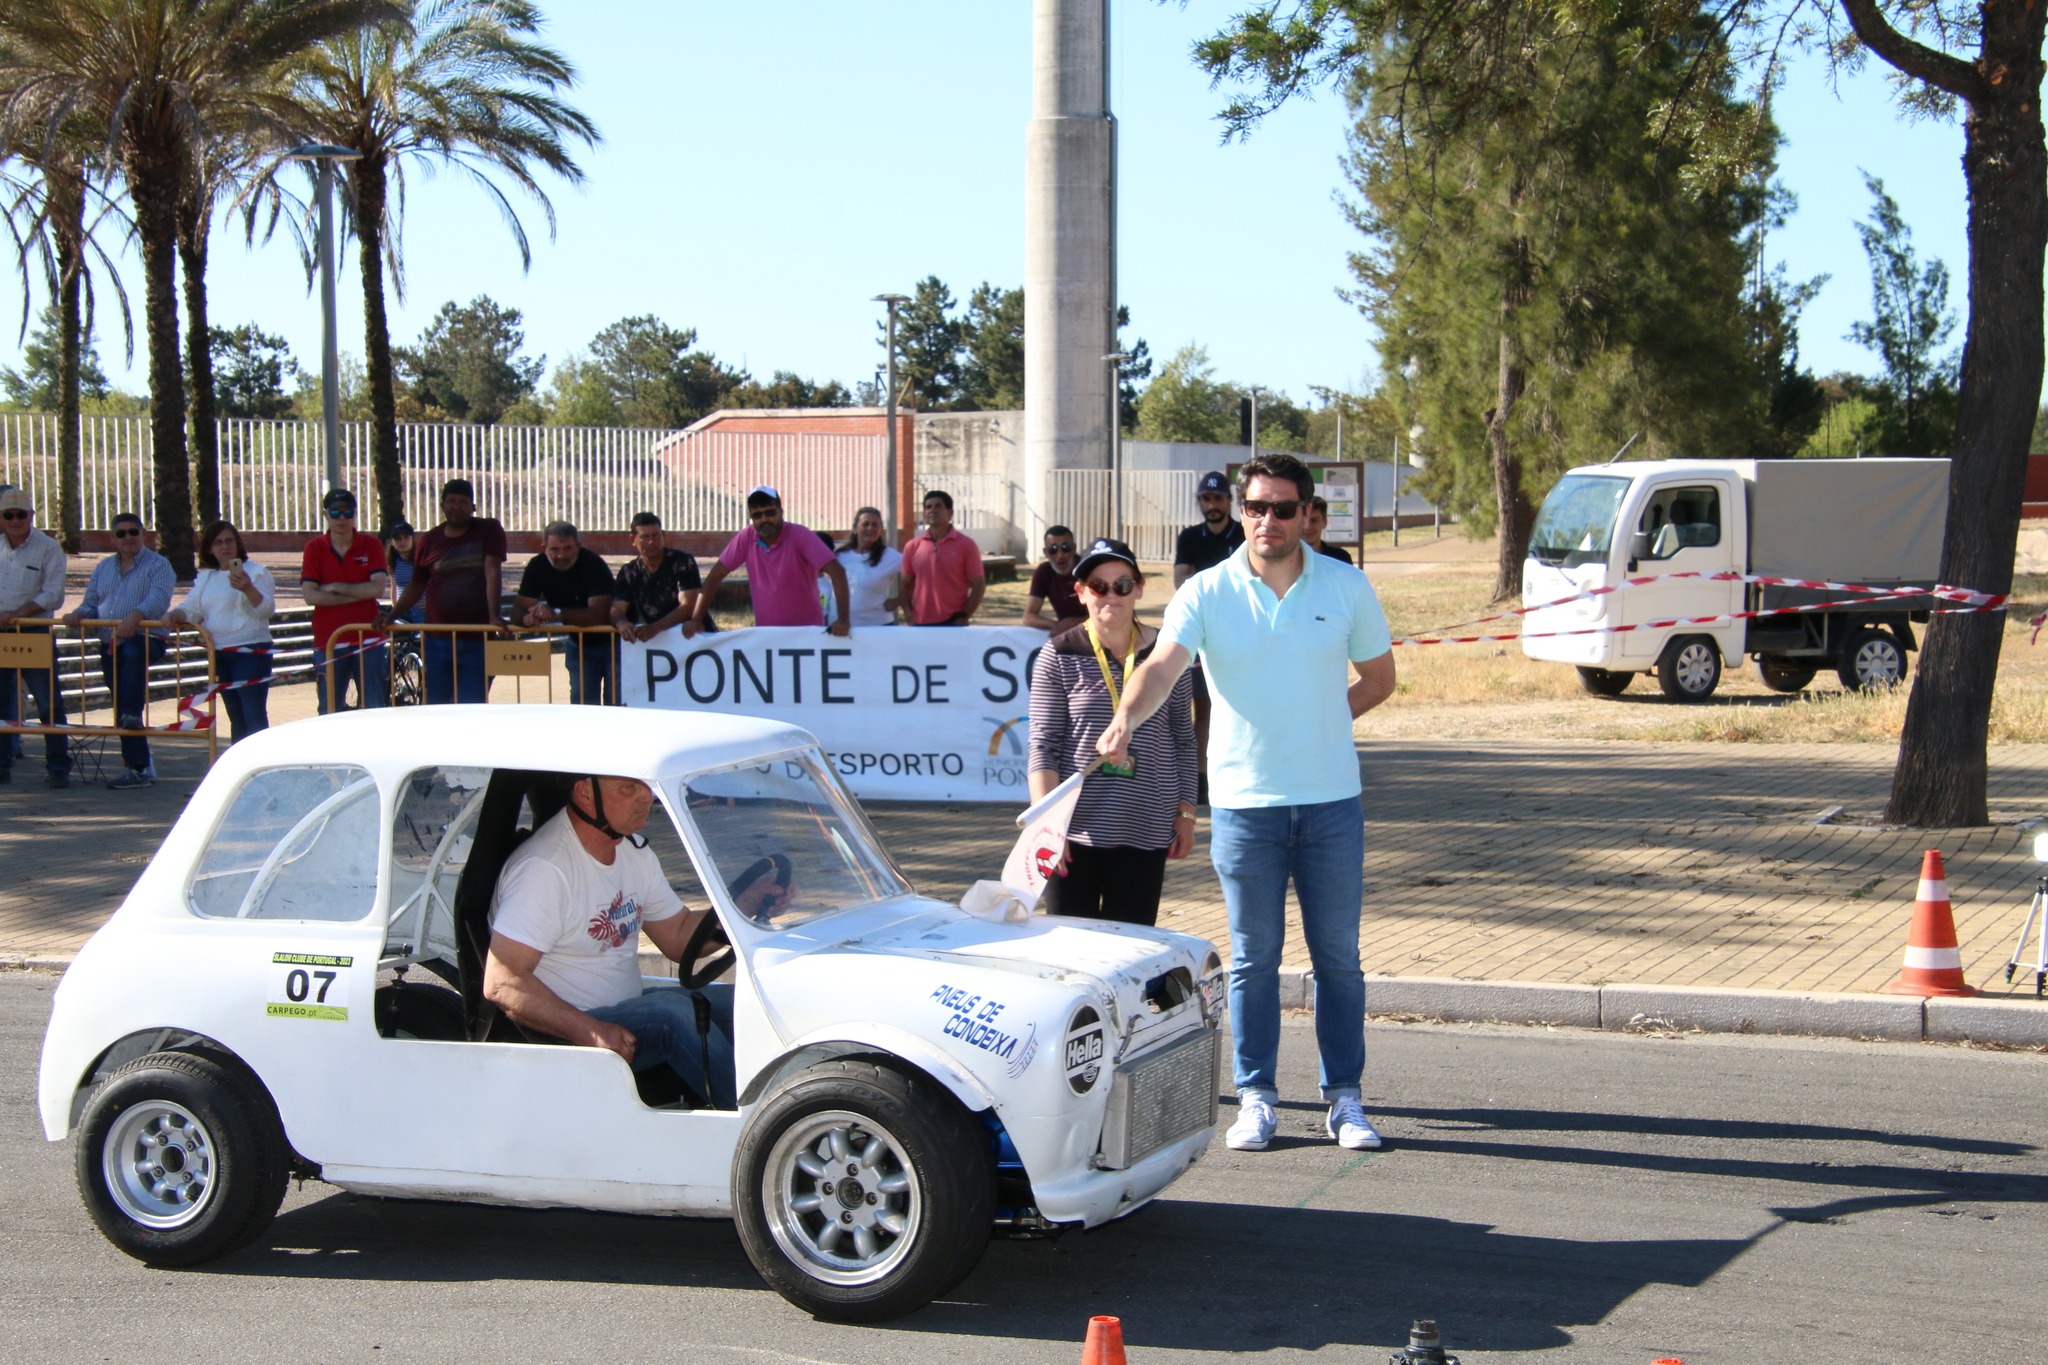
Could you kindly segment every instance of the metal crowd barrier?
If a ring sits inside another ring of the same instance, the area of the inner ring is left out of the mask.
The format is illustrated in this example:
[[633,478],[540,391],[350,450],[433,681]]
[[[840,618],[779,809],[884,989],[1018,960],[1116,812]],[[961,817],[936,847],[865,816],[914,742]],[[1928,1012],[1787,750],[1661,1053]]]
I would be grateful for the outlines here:
[[[559,645],[565,654],[567,668],[580,672],[579,689],[588,699],[593,682],[580,638],[601,635],[609,662],[610,693],[616,697],[618,661],[617,634],[611,625],[579,626],[556,624],[540,627],[392,622],[388,625],[354,624],[338,628],[329,640],[324,685],[327,689],[327,709],[333,712],[345,671],[334,668],[331,661],[387,644],[386,701],[389,705],[423,704],[426,700],[425,644],[430,637],[441,636],[457,643],[464,636],[482,636],[485,701],[491,701],[492,682],[504,676],[513,679],[512,703],[525,703],[525,679],[541,678],[544,695],[532,700],[539,705],[568,701],[556,696],[552,657]],[[463,675],[463,651],[451,649],[451,685],[459,696]]]
[[[170,665],[173,695],[180,718],[187,712],[186,700],[204,689],[204,723],[186,727],[174,720],[165,726],[150,725],[151,675],[155,670],[144,652],[145,685],[139,726],[121,727],[114,681],[99,662],[99,641],[92,632],[121,625],[118,619],[88,618],[74,625],[57,618],[24,618],[0,630],[0,670],[12,671],[6,683],[15,693],[17,724],[0,723],[0,735],[62,734],[69,737],[205,738],[209,765],[218,757],[217,664],[215,645],[203,627],[193,625],[169,626],[159,619],[141,622],[140,631],[160,630],[170,635],[188,631],[198,636],[204,653],[204,673],[189,667],[185,650],[167,645],[165,663]],[[52,698],[65,682],[58,665],[64,652],[58,648],[66,633],[76,634],[78,716],[61,726],[39,724],[26,676],[38,672],[46,674]],[[105,692],[106,724],[92,723],[94,691]],[[98,689],[88,690],[84,682],[88,662],[101,681]]]

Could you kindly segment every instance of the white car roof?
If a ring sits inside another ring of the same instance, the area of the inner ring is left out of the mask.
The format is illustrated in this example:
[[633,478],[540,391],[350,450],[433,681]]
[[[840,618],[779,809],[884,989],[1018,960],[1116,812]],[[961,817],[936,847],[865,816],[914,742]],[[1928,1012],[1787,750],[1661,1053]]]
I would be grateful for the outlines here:
[[785,723],[727,714],[659,709],[513,703],[497,705],[441,705],[363,710],[281,724],[232,745],[217,767],[226,774],[287,765],[352,763],[381,776],[434,766],[531,769],[635,777],[653,783],[687,772],[737,763],[817,743],[807,731]]

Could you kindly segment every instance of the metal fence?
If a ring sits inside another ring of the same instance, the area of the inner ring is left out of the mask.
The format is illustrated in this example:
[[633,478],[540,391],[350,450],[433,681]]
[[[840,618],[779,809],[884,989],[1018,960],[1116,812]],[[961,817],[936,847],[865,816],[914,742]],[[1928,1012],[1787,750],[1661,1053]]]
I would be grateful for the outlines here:
[[[1126,470],[1123,475],[1123,538],[1142,562],[1172,562],[1178,531],[1198,520],[1194,488],[1200,476],[1192,471]],[[1053,477],[1053,504],[1047,524],[1065,524],[1085,543],[1099,536],[1112,534],[1113,505],[1110,470],[1055,470]]]
[[[886,442],[884,437],[606,428],[421,424],[399,426],[400,458],[408,516],[422,524],[438,520],[438,489],[449,478],[466,477],[474,484],[479,512],[531,532],[560,517],[595,531],[626,531],[635,512],[653,510],[673,530],[729,530],[744,524],[743,496],[756,485],[776,486],[792,519],[827,528],[849,522],[854,508],[881,501]],[[319,426],[301,421],[223,420],[219,424],[221,511],[243,531],[315,532],[325,477]],[[82,522],[88,529],[108,526],[115,512],[132,511],[155,524],[153,449],[147,417],[86,417],[81,420]],[[58,422],[52,414],[0,413],[0,480],[30,490],[45,526],[57,523]],[[341,429],[340,476],[362,498],[366,528],[386,523],[376,504],[369,423],[346,423]]]

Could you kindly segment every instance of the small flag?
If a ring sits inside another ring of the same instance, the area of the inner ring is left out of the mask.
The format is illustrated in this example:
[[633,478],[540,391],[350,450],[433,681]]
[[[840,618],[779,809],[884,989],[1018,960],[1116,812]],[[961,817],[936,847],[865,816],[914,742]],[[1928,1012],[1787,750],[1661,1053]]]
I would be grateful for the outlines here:
[[1011,850],[1002,872],[1002,881],[1030,906],[1036,904],[1066,850],[1066,832],[1087,773],[1075,774],[1016,817],[1023,832]]

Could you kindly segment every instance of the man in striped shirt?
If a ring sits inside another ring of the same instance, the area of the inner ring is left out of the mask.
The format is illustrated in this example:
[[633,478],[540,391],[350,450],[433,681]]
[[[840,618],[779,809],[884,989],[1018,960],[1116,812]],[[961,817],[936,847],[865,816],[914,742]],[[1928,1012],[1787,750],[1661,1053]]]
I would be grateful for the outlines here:
[[[63,619],[74,628],[88,618],[115,622],[98,630],[102,674],[113,694],[117,724],[124,729],[140,729],[147,695],[149,666],[162,660],[166,651],[165,632],[143,627],[144,620],[160,620],[170,605],[176,581],[167,560],[143,544],[144,527],[137,514],[117,513],[111,526],[117,552],[96,564],[81,604]],[[124,771],[106,783],[111,790],[145,788],[156,781],[148,741],[138,734],[121,737]]]

